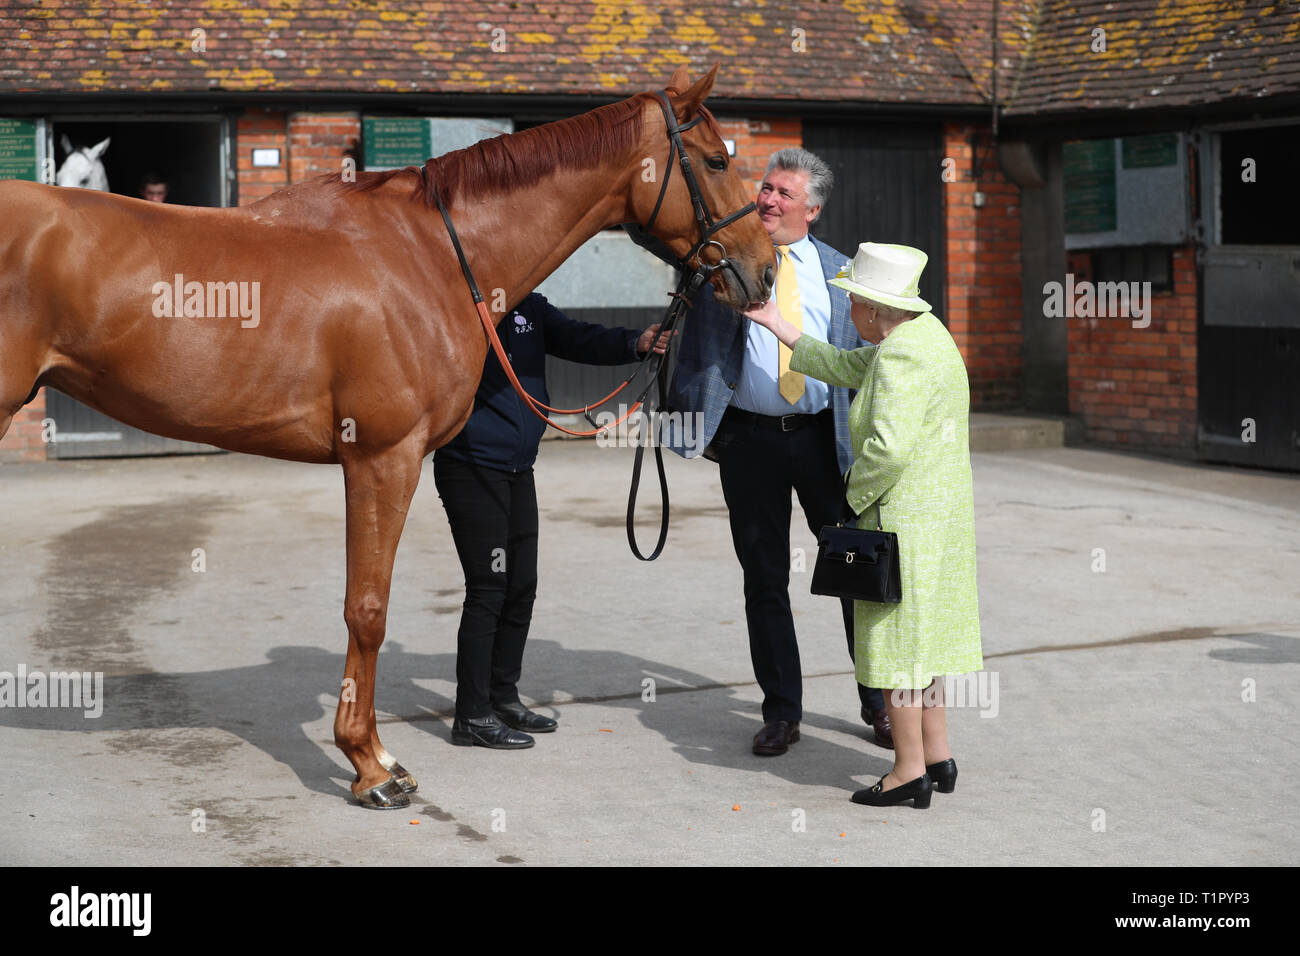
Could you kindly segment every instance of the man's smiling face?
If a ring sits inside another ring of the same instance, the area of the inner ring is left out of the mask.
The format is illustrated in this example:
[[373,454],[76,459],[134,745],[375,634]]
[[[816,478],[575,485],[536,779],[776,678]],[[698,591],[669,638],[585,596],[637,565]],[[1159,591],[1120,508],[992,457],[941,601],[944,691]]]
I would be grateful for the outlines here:
[[758,213],[774,244],[787,244],[797,241],[807,234],[809,226],[820,211],[820,205],[810,206],[808,195],[809,172],[801,170],[794,171],[774,168],[769,171],[762,184],[756,200]]

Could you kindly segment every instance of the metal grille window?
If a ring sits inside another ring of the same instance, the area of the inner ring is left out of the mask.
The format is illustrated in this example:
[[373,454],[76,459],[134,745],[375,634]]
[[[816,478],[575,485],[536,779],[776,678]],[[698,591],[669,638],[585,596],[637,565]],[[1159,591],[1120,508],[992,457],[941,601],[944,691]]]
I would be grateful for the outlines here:
[[1094,251],[1092,255],[1093,280],[1097,282],[1150,282],[1152,292],[1170,292],[1173,288],[1171,248],[1164,246],[1134,246],[1112,248]]

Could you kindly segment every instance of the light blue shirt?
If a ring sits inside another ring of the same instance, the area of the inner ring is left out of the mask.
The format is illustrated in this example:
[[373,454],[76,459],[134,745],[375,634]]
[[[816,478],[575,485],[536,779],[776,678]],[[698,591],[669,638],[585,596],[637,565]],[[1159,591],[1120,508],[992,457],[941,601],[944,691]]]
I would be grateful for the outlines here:
[[[730,404],[748,412],[771,416],[794,414],[816,414],[829,406],[829,385],[810,377],[805,377],[805,392],[793,406],[781,395],[778,384],[779,364],[779,342],[772,332],[756,323],[746,319],[748,327],[741,373]],[[806,233],[801,239],[789,245],[789,251],[794,262],[801,303],[803,333],[824,342],[828,341],[831,306],[830,294],[819,255]]]

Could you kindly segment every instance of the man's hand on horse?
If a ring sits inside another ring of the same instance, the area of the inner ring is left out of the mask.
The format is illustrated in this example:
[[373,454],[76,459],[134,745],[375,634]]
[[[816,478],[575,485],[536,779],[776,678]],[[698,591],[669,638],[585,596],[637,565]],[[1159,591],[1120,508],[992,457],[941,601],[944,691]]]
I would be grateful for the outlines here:
[[663,354],[667,351],[671,336],[676,334],[676,330],[659,333],[660,323],[655,323],[648,327],[642,334],[638,340],[636,349],[638,355],[643,355],[651,349],[653,342],[653,350],[659,354]]

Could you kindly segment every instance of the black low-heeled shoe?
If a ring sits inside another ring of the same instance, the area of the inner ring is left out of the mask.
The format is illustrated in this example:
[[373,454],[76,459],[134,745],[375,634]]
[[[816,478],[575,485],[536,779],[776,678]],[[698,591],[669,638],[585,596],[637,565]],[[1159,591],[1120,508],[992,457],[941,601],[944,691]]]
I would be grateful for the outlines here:
[[456,718],[453,723],[451,738],[452,744],[458,746],[479,746],[494,749],[525,749],[534,746],[534,739],[527,734],[516,731],[506,726],[494,714],[484,718],[466,719]]
[[927,773],[922,776],[888,791],[883,790],[884,777],[873,787],[855,792],[851,799],[853,803],[879,807],[896,805],[912,799],[914,809],[925,809],[930,806],[933,789],[933,782]]
[[946,760],[926,766],[926,772],[932,779],[936,791],[946,794],[954,792],[957,775],[957,767],[952,757]]
[[555,719],[538,714],[525,707],[522,703],[517,702],[509,705],[494,705],[493,710],[496,717],[505,724],[515,730],[531,733],[548,733],[556,730],[558,723]]

